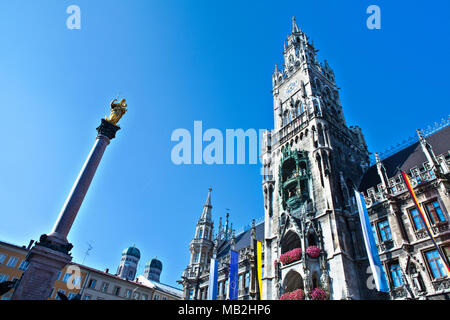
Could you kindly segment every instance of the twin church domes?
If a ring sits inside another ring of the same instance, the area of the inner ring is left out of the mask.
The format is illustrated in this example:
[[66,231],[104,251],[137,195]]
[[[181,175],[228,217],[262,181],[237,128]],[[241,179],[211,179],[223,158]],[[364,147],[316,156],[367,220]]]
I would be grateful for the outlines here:
[[[140,250],[133,244],[131,247],[125,248],[122,252],[122,258],[118,268],[117,275],[122,278],[128,280],[133,281],[136,276],[137,268],[141,255]],[[145,268],[144,274],[145,278],[159,282],[160,280],[160,275],[162,271],[162,262],[156,258],[153,258],[146,263]]]

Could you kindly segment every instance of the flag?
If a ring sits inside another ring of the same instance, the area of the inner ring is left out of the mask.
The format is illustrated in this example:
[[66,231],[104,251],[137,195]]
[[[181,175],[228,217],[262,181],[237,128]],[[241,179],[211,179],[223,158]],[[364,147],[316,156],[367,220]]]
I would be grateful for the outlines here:
[[208,295],[208,300],[216,300],[217,298],[217,285],[218,271],[218,267],[217,260],[214,258],[211,259],[210,268],[209,278]]
[[377,290],[381,292],[389,292],[388,282],[380,260],[376,244],[372,230],[364,198],[362,194],[355,190],[355,195],[358,207],[359,215],[361,223],[364,240],[370,265],[375,282]]
[[230,251],[230,264],[229,285],[229,300],[238,300],[238,288],[239,282],[238,275],[239,253],[235,251],[231,250]]
[[425,230],[426,228],[427,233],[436,249],[439,254],[442,261],[446,267],[446,270],[449,277],[450,277],[450,268],[447,260],[444,254],[441,249],[437,244],[434,238],[431,230],[430,223],[419,204],[417,197],[413,189],[412,185],[408,176],[405,172],[401,170],[401,173],[406,185],[408,190],[421,217],[425,225]]
[[263,295],[262,290],[262,243],[259,241],[255,240],[254,245],[254,249],[256,273],[256,279],[257,299],[259,300],[263,300],[262,295]]

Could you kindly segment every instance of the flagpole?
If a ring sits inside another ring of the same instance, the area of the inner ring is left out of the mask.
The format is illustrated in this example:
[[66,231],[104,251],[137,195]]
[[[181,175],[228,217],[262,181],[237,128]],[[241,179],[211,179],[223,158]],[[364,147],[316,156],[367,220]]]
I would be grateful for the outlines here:
[[408,190],[412,198],[416,208],[420,214],[424,222],[426,231],[438,253],[443,263],[446,267],[446,270],[449,277],[450,275],[450,268],[448,263],[441,249],[437,244],[433,236],[430,228],[431,224],[430,223],[423,211],[419,203],[416,195],[413,189],[412,185],[408,176],[403,170],[400,170],[401,173]]

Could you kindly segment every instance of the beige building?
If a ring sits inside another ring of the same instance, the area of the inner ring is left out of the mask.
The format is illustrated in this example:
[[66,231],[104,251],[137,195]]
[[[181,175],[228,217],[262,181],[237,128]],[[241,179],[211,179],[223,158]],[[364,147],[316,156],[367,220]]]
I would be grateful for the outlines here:
[[[134,279],[135,270],[133,270],[133,265],[130,261],[130,255],[140,256],[139,250],[133,246],[124,250],[119,266],[117,275],[109,273],[108,269],[103,271],[72,262],[65,266],[59,273],[48,298],[50,300],[59,299],[57,292],[60,292],[70,299],[78,297],[83,300],[177,300],[181,299],[182,294],[181,290],[159,282],[159,278],[162,268],[162,264],[158,259],[153,259],[147,263],[145,270],[145,274]],[[5,242],[0,241],[0,283],[6,281],[11,281],[15,279],[20,279],[24,271],[27,268],[26,257],[30,250],[32,242],[27,246],[19,246]],[[12,295],[12,291],[0,296],[0,300],[9,300]],[[129,271],[126,277],[121,278],[124,269]],[[127,277],[130,273],[134,274],[132,278]]]
[[83,300],[177,300],[181,299],[181,290],[148,279],[143,276],[139,276],[136,280],[126,280],[108,272],[107,270],[103,271],[98,270],[84,266],[79,265],[82,270],[88,273],[80,293]]

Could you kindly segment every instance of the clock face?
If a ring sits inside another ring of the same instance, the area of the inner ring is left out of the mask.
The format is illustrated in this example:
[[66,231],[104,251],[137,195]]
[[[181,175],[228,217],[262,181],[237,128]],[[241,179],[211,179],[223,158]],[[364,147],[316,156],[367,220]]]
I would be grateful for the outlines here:
[[298,83],[298,80],[293,80],[295,81],[291,81],[287,86],[285,92],[286,95],[290,95],[297,87]]

